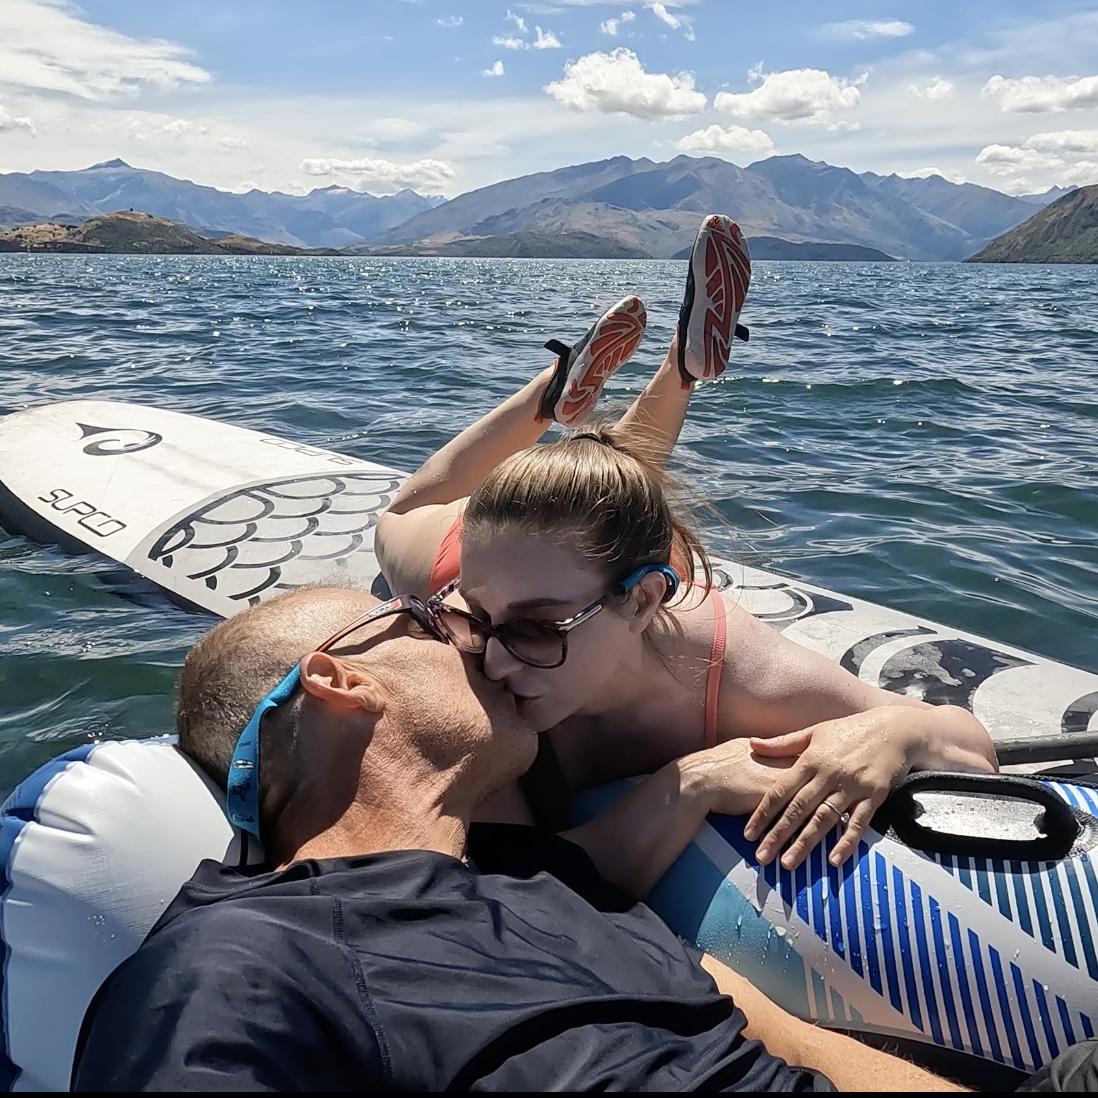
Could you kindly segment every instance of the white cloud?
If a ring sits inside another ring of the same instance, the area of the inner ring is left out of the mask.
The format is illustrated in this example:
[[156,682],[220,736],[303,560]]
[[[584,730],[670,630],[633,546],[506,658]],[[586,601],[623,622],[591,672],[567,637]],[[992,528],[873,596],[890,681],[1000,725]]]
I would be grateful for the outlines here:
[[600,23],[600,32],[609,36],[613,37],[617,36],[620,26],[620,19],[616,18],[611,18]]
[[1069,130],[1038,133],[1026,139],[1023,143],[1027,148],[1056,155],[1082,155],[1098,153],[1098,129],[1091,130]]
[[834,37],[847,39],[862,40],[877,38],[901,38],[912,34],[916,28],[911,23],[893,19],[882,19],[878,20],[853,20],[828,24],[824,28],[827,33]]
[[768,134],[761,130],[753,130],[735,125],[724,127],[714,124],[686,135],[675,144],[677,149],[684,151],[742,152],[769,155],[775,152],[774,143]]
[[436,25],[447,28],[456,28],[461,26],[464,21],[462,16],[449,16],[435,19]]
[[862,127],[860,122],[852,122],[845,120],[838,120],[827,124],[826,128],[828,132],[836,133],[853,132],[859,131]]
[[1053,167],[1062,166],[1063,162],[1038,151],[1015,146],[994,144],[983,147],[976,157],[976,163],[996,175],[1008,175],[1026,171],[1043,171]]
[[505,71],[502,60],[497,59],[489,68],[482,70],[482,75],[486,77],[493,78],[503,77]]
[[919,179],[937,176],[956,184],[962,184],[969,181],[958,173],[934,167],[925,167],[911,171],[902,171],[895,173],[903,178]]
[[310,176],[354,177],[364,187],[372,190],[393,191],[408,187],[421,191],[441,189],[455,176],[454,169],[445,162],[429,158],[401,165],[382,159],[366,159],[352,160],[333,158],[309,158],[302,161],[299,170]]
[[89,99],[102,99],[119,94],[133,94],[147,87],[163,91],[186,85],[204,84],[210,80],[210,74],[185,59],[187,51],[178,45],[158,39],[140,40],[85,21],[64,0],[4,0],[0,5],[0,85],[31,90],[65,93]]
[[670,28],[677,30],[681,29],[688,40],[694,41],[694,32],[689,20],[685,17],[672,14],[665,5],[657,0],[652,0],[644,5],[652,12],[654,16]]
[[220,139],[219,144],[226,149],[235,150],[247,147],[247,141],[241,137],[235,136],[225,136]]
[[30,118],[25,116],[14,116],[0,104],[0,133],[22,130],[34,137],[38,135],[34,124]]
[[252,190],[262,189],[257,181],[250,179],[246,179],[237,184],[229,189],[231,193],[244,194]]
[[512,22],[520,33],[527,33],[527,26],[524,18],[515,14],[511,10],[507,10],[504,20]]
[[[992,174],[1007,179],[1003,186],[1013,194],[1048,188],[1049,181],[1062,185],[1087,185],[1098,181],[1098,162],[1076,158],[1098,153],[1098,130],[1067,130],[1039,133],[1028,137],[1019,145],[992,144],[981,149],[975,161]],[[1045,181],[1039,184],[1033,180],[1038,179]]]
[[[514,50],[536,49],[541,50],[562,48],[562,43],[552,30],[545,30],[540,26],[535,26],[536,39],[533,43],[513,35],[497,35],[492,38],[492,43],[502,48]],[[501,73],[490,73],[486,70],[484,75],[501,75]],[[521,29],[525,32],[525,23]]]
[[851,82],[817,69],[797,69],[764,75],[760,86],[747,93],[719,92],[714,101],[717,109],[741,118],[819,123],[826,122],[832,113],[856,107],[862,97],[858,86],[862,81]]
[[633,22],[636,18],[636,13],[631,10],[622,11],[621,18],[621,22],[626,23]]
[[981,91],[981,97],[997,100],[1002,111],[1034,113],[1049,112],[1098,107],[1098,75],[1083,77],[1028,76],[1011,80],[996,74],[988,80]]
[[178,118],[164,124],[160,131],[176,138],[192,134],[201,136],[210,132],[207,126],[195,123],[185,119]]
[[1098,183],[1098,161],[1080,161],[1063,171],[1060,176],[1061,185],[1087,186]]
[[543,31],[542,27],[536,25],[536,39],[531,48],[538,49],[554,49],[561,48],[562,45],[560,41],[552,31]]
[[931,79],[923,86],[909,85],[909,91],[918,98],[932,101],[946,98],[952,95],[954,88],[953,83],[939,76]]
[[700,112],[707,104],[707,97],[695,88],[693,73],[682,73],[675,75],[647,72],[634,52],[620,47],[610,53],[594,52],[566,64],[563,79],[545,86],[547,93],[574,110],[625,114],[644,119],[682,118]]

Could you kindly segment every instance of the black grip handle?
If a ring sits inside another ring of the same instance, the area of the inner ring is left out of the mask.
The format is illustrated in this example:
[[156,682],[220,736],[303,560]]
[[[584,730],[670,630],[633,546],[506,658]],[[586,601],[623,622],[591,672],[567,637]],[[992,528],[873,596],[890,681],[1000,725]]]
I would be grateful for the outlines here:
[[[932,853],[957,854],[990,857],[998,856],[1027,860],[1059,859],[1070,851],[1080,832],[1079,818],[1071,806],[1041,782],[1020,776],[959,773],[918,772],[908,776],[893,792],[880,811],[878,830],[891,829],[906,846]],[[974,794],[993,800],[1022,800],[1038,805],[1043,811],[1036,823],[1045,833],[1029,840],[1005,839],[993,836],[956,835],[935,830],[919,823],[916,795],[924,792]]]

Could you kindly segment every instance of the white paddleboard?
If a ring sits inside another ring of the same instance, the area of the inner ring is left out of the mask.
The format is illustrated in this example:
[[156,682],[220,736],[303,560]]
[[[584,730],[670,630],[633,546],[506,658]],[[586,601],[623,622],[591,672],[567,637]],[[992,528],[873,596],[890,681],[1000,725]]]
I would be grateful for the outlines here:
[[[374,527],[407,474],[301,443],[173,411],[111,401],[71,401],[14,413],[0,420],[0,524],[36,538],[102,553],[160,586],[178,600],[225,617],[296,586],[321,580],[371,586],[379,572],[373,549]],[[972,709],[998,742],[1040,736],[1058,737],[1098,730],[1098,676],[968,633],[770,573],[716,558],[717,576],[725,595],[804,646],[823,653],[874,685]]]

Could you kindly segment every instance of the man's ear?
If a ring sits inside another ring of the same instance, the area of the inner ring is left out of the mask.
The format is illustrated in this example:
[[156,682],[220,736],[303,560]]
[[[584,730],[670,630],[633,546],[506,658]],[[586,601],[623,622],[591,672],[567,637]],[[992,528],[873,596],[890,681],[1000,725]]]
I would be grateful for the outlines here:
[[636,584],[630,592],[633,601],[634,611],[630,625],[630,629],[635,632],[641,632],[648,627],[661,606],[668,584],[667,578],[660,573],[654,572],[647,575]]
[[300,662],[300,678],[303,689],[313,697],[335,707],[345,709],[361,709],[378,715],[385,709],[385,695],[378,680],[364,668],[326,652],[312,652]]

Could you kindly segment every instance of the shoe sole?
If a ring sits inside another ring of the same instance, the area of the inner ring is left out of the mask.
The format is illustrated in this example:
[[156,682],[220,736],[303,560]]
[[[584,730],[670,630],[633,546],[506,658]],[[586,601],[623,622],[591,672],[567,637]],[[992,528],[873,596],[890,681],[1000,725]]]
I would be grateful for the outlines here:
[[643,337],[647,318],[643,304],[637,297],[627,297],[613,307],[596,322],[576,347],[562,395],[554,407],[554,418],[563,425],[570,425],[582,420],[596,403],[603,384],[634,354]]
[[[703,223],[691,253],[686,294],[680,315],[679,328],[679,368],[685,380],[711,380],[719,376],[727,366],[739,316],[748,292],[751,269],[749,252],[746,241],[737,224],[722,215],[710,215]],[[687,361],[695,362],[702,361],[702,373],[687,369]]]

